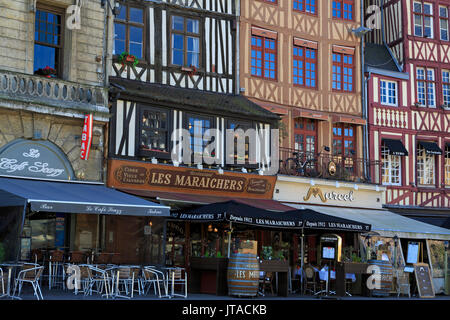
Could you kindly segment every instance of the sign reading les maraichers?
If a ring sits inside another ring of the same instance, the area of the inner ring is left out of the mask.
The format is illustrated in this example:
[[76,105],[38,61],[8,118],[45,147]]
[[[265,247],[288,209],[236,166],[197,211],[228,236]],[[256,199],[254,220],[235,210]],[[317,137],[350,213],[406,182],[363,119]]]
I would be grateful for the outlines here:
[[176,167],[143,163],[143,164],[118,160],[110,160],[110,172],[108,184],[115,187],[124,187],[138,189],[145,189],[171,191],[177,189],[194,193],[208,190],[208,194],[222,194],[226,193],[235,194],[245,194],[260,195],[260,198],[271,198],[275,180],[275,177],[267,177],[253,176],[249,174],[229,173],[220,174],[213,170],[195,170],[191,168]]

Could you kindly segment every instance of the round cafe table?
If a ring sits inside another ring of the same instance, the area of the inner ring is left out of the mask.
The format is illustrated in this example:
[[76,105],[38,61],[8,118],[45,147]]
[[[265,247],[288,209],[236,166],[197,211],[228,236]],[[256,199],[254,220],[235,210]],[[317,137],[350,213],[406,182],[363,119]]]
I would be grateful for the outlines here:
[[5,294],[1,296],[0,297],[7,297],[19,299],[21,298],[11,295],[11,285],[12,275],[12,271],[14,268],[23,266],[23,264],[18,262],[4,262],[6,263],[1,263],[0,266],[8,269],[8,273],[7,290],[6,294]]

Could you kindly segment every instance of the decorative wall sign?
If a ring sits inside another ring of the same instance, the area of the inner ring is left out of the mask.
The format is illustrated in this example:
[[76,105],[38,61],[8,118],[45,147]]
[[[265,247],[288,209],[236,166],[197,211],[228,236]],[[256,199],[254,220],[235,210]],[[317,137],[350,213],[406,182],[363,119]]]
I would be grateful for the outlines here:
[[64,180],[70,180],[74,178],[74,174],[70,164],[64,153],[57,147],[49,141],[36,141],[21,139],[17,139],[0,149],[0,175],[28,177]]
[[350,192],[344,194],[335,192],[327,192],[323,193],[320,187],[310,187],[308,191],[306,196],[302,197],[304,201],[308,201],[311,197],[311,196],[315,197],[319,197],[322,201],[323,202],[327,202],[327,200],[347,201],[351,202],[354,201],[353,192],[354,191],[348,191]]
[[208,195],[224,195],[270,199],[272,198],[273,190],[277,176],[263,176],[232,172],[228,172],[221,174],[214,170],[199,170],[186,167],[176,167],[168,165],[163,165],[132,161],[116,160],[110,160],[109,165],[108,186],[112,187],[119,188],[176,192],[193,193],[201,193],[208,192]]
[[419,296],[422,298],[434,298],[435,296],[429,265],[424,263],[417,263],[419,264],[414,264],[414,270],[416,278],[417,287],[419,292]]

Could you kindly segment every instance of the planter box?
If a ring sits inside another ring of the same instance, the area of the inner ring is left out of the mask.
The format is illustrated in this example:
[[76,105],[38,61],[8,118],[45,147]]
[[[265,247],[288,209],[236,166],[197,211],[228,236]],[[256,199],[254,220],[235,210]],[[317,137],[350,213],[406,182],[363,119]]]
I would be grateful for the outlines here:
[[261,271],[272,272],[288,272],[289,270],[289,265],[287,261],[275,260],[263,260],[260,264],[260,269]]

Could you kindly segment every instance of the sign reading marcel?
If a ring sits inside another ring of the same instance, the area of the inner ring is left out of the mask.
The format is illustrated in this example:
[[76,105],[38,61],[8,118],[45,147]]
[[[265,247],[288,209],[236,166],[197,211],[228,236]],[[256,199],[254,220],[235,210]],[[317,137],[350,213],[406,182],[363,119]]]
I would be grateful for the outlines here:
[[18,139],[4,146],[0,151],[0,175],[18,176],[27,177],[52,179],[65,180],[73,179],[73,171],[70,164],[64,154],[54,145],[48,141],[35,141],[22,139]]
[[220,174],[214,170],[200,170],[184,167],[177,167],[166,165],[162,165],[116,160],[110,160],[108,185],[117,188],[121,187],[135,189],[144,189],[166,191],[179,191],[193,193],[197,193],[207,191],[209,195],[215,194],[216,195],[247,195],[259,198],[271,199],[276,177],[272,176],[263,176],[230,172]]

